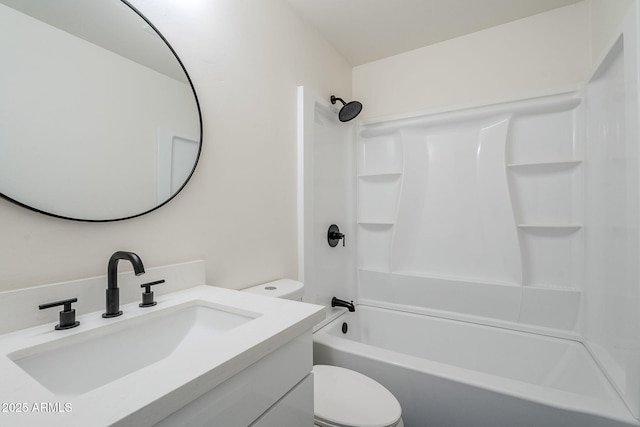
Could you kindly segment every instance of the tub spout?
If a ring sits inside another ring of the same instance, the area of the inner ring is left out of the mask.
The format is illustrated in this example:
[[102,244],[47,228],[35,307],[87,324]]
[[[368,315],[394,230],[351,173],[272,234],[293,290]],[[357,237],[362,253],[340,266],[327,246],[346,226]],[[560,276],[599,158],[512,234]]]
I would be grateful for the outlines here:
[[355,307],[353,303],[353,301],[349,302],[333,297],[331,302],[331,306],[334,307],[343,307],[347,308],[350,312],[355,312]]

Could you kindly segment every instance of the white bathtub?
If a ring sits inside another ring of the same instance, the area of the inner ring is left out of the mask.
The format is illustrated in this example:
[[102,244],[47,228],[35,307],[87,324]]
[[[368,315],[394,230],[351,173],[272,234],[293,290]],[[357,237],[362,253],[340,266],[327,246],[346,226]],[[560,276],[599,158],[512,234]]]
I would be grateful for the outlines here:
[[[338,365],[364,373],[385,385],[401,401],[403,417],[406,427],[610,427],[639,425],[582,344],[578,342],[511,330],[368,306],[358,305],[355,313],[346,313],[321,329],[314,334],[314,363]],[[342,333],[343,322],[348,324],[347,334]]]

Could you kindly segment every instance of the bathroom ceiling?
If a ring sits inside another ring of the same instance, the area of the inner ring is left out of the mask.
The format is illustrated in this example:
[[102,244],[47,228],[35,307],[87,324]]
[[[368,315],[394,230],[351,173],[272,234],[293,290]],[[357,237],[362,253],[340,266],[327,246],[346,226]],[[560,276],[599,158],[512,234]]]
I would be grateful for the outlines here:
[[184,72],[165,44],[152,28],[130,8],[118,0],[104,1],[62,0],[49,1],[37,0],[0,0],[0,3],[75,36],[90,42],[157,71],[177,80],[187,83]]
[[401,53],[471,33],[564,6],[576,3],[582,0],[287,0],[294,10],[312,25],[354,66]]

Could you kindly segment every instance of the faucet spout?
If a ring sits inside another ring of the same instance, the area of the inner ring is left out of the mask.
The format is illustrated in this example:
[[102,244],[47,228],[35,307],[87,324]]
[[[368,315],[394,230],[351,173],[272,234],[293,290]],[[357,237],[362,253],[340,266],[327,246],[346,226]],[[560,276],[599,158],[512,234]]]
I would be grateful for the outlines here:
[[113,254],[109,260],[107,269],[108,289],[118,289],[117,280],[117,269],[119,260],[125,260],[130,261],[133,266],[136,277],[137,276],[145,273],[145,270],[142,261],[138,255],[132,252],[118,251]]
[[123,313],[119,309],[119,290],[117,280],[117,272],[119,260],[127,260],[133,265],[134,271],[137,276],[145,273],[145,270],[142,261],[138,255],[132,252],[118,251],[113,254],[109,260],[107,270],[106,310],[106,311],[102,316],[106,318],[119,316]]
[[349,312],[355,312],[355,305],[354,307],[353,301],[349,302],[333,297],[331,302],[331,306],[334,307],[343,307],[347,308]]

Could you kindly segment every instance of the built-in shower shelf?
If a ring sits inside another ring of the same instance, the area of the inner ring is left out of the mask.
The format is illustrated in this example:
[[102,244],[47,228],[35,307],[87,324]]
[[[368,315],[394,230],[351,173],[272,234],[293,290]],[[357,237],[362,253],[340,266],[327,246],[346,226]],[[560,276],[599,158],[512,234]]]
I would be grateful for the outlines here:
[[368,220],[358,220],[358,224],[365,225],[371,225],[388,226],[392,226],[396,223],[394,221],[386,220],[366,219]]
[[582,228],[582,225],[578,224],[518,224],[518,228],[522,229],[543,230],[554,230],[571,232],[576,231]]
[[542,162],[520,163],[513,163],[506,165],[513,170],[520,170],[545,172],[550,171],[567,170],[576,167],[581,164],[582,164],[582,160],[569,160],[565,161],[554,161]]
[[358,176],[360,179],[367,180],[393,180],[399,178],[402,174],[402,172],[386,172],[382,173],[373,173],[361,174]]
[[549,284],[529,284],[525,283],[524,286],[527,289],[533,290],[548,291],[564,292],[577,295],[581,295],[583,291],[575,287],[568,286],[564,286]]

